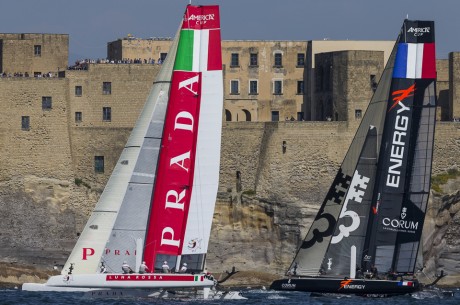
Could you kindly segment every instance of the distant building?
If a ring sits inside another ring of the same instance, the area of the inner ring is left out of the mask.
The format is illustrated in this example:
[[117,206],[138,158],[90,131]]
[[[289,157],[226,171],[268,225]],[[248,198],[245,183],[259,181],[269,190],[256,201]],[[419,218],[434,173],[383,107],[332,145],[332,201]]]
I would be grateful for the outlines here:
[[69,34],[26,34],[0,34],[0,71],[13,76],[18,75],[39,76],[50,72],[55,73],[65,70],[68,64],[69,44]]
[[[259,40],[223,40],[222,45],[223,66],[224,74],[225,121],[249,121],[320,120],[324,118],[316,117],[318,104],[315,93],[315,54],[334,51],[355,50],[382,51],[382,66],[386,63],[394,45],[394,41],[281,41]],[[138,39],[131,36],[108,43],[108,59],[122,62],[128,60],[139,60],[146,62],[152,59],[164,59],[172,42],[167,38]]]

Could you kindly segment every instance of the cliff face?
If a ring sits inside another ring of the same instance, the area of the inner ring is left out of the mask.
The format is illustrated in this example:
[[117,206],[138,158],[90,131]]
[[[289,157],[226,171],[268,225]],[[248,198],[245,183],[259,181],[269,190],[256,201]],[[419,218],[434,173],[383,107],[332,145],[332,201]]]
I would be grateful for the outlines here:
[[425,260],[425,273],[431,276],[443,270],[449,275],[441,280],[439,284],[455,286],[460,285],[460,190],[460,179],[449,180],[442,188],[443,193],[432,192],[430,203],[427,211],[423,234],[423,252]]
[[[233,266],[240,270],[257,270],[282,276],[293,258],[313,219],[328,189],[353,136],[352,128],[344,122],[311,123],[307,122],[251,123],[240,122],[233,124],[226,124],[223,130],[219,192],[212,230],[210,248],[207,259],[209,269],[218,272],[228,270]],[[75,178],[84,176],[81,170],[76,175],[71,166],[60,166],[58,170],[50,171],[46,165],[34,169],[32,159],[27,166],[19,167],[20,161],[12,162],[17,171],[5,159],[0,184],[0,262],[5,262],[14,267],[36,266],[44,270],[50,270],[54,264],[63,264],[71,250],[101,192],[105,181],[99,182],[84,177],[86,185],[75,185]],[[440,283],[460,286],[460,212],[460,178],[447,180],[431,197],[423,234],[425,262],[424,272],[430,277],[442,269],[450,275]],[[460,157],[460,136],[458,123],[439,124],[436,133],[436,147],[434,159],[433,174],[437,175],[451,168],[457,168]],[[119,155],[125,137],[121,136],[119,132],[106,132],[99,148],[96,140],[85,145],[105,155]],[[67,153],[72,162],[78,164],[85,160],[69,149]],[[48,154],[43,153],[42,159],[50,158]],[[0,272],[0,280],[7,277]],[[80,147],[78,153],[84,155]]]

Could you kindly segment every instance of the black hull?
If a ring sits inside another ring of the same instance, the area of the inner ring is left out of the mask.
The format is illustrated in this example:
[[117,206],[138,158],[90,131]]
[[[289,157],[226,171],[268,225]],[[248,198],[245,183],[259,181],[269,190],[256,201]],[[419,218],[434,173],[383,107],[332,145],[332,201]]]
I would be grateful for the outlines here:
[[300,291],[316,293],[334,293],[341,294],[370,295],[386,296],[408,294],[420,290],[420,285],[417,280],[407,281],[377,280],[355,279],[349,279],[349,280],[334,278],[293,278],[289,279],[283,279],[274,281],[271,285],[270,289],[281,291]]

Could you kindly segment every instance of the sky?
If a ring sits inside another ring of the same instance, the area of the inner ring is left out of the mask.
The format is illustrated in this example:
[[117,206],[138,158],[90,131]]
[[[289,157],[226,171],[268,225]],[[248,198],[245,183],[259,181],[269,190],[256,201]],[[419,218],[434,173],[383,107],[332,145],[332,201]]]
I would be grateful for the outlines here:
[[[447,58],[450,51],[460,51],[460,0],[199,0],[192,0],[192,4],[220,4],[222,39],[229,40],[395,40],[404,19],[434,20],[436,29],[437,58]],[[160,37],[172,37],[176,31],[189,0],[0,0],[0,33],[38,33],[69,34],[69,60],[71,64],[77,59],[92,58],[107,58],[107,43],[125,37],[129,34],[139,38]]]

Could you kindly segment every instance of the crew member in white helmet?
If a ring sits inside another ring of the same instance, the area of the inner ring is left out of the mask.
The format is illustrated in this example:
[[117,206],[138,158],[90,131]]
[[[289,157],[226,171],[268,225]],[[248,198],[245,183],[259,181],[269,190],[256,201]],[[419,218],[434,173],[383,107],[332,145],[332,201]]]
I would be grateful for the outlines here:
[[186,273],[187,269],[187,263],[184,262],[179,272],[182,273]]
[[162,266],[163,272],[164,273],[168,273],[170,272],[170,268],[167,262],[168,261],[164,261]]

